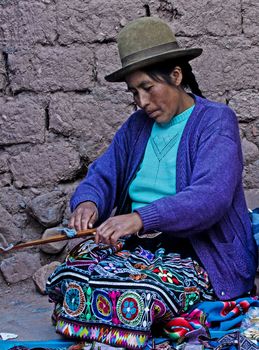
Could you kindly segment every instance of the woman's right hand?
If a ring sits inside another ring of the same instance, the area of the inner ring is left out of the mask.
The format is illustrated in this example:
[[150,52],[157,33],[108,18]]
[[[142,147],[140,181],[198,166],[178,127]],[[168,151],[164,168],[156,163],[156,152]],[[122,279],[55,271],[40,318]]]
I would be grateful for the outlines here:
[[83,202],[77,206],[71,217],[68,225],[70,228],[74,228],[76,231],[85,230],[89,228],[93,228],[94,223],[97,221],[98,217],[98,210],[95,204],[96,203],[94,203],[90,201],[85,201],[87,202]]

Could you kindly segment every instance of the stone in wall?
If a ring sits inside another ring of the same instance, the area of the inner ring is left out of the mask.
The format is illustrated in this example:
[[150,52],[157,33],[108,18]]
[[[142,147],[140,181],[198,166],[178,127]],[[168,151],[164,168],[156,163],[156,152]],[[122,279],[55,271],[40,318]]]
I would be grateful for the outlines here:
[[36,197],[27,205],[27,209],[31,215],[45,227],[51,227],[59,224],[62,220],[66,204],[66,198],[63,192],[59,191],[53,191],[40,195]]
[[21,235],[22,235],[21,231],[15,224],[13,219],[13,215],[11,215],[0,203],[0,233],[4,236],[8,243],[16,243],[21,239]]
[[119,91],[123,86],[125,91],[126,89],[124,83],[114,83],[106,82],[105,77],[106,75],[111,73],[121,67],[117,45],[113,43],[106,43],[108,44],[97,45],[95,50],[96,64],[96,79],[101,86],[106,86],[107,88],[106,93],[115,90]]
[[23,230],[26,226],[28,223],[28,217],[27,213],[20,211],[22,212],[15,213],[13,216],[13,221],[18,228],[22,230],[22,235],[24,234]]
[[[62,251],[67,244],[68,242],[68,240],[62,240],[60,241],[52,242],[44,244],[40,246],[41,251],[42,251],[48,254],[55,254],[55,255],[62,252]],[[54,236],[61,235],[61,233],[59,230],[63,227],[61,226],[57,227],[53,227],[46,230],[44,232],[42,236],[42,239],[46,239],[45,240],[53,237]]]
[[29,190],[25,190],[19,191],[12,185],[1,188],[0,195],[0,208],[5,208],[0,210],[0,212],[2,219],[3,232],[5,232],[5,236],[8,240],[9,243],[15,243],[19,241],[25,241],[34,239],[38,239],[43,228],[38,222],[29,216],[26,211],[27,202],[31,199],[32,195]]
[[1,1],[0,4],[0,42],[0,51],[4,50],[8,52],[12,51],[20,45],[19,40],[19,19],[18,6],[17,8],[18,2],[16,1]]
[[81,167],[79,155],[73,146],[72,147],[68,141],[58,141],[48,144],[40,145],[36,145],[27,151],[24,151],[17,155],[10,157],[10,169],[13,175],[15,181],[20,181],[23,186],[38,186],[58,183],[58,182],[71,180],[77,174]]
[[6,83],[6,76],[5,63],[3,53],[1,51],[1,46],[0,48],[0,91],[3,90],[4,90]]
[[0,152],[0,174],[7,172],[9,170],[8,161],[8,156],[5,152],[1,151]]
[[9,213],[13,215],[19,212],[24,210],[26,207],[26,203],[27,199],[12,186],[9,187],[3,188],[2,188],[0,192],[0,205],[2,205]]
[[251,123],[247,124],[245,128],[245,135],[249,141],[254,142],[259,148],[259,118],[256,119],[256,120]]
[[142,1],[123,0],[119,1],[115,0],[111,0],[107,3],[102,0],[90,0],[92,1],[78,0],[58,0],[57,5],[57,10],[59,14],[58,19],[58,33],[59,35],[58,42],[67,45],[75,42],[82,43],[86,43],[98,41],[100,42],[114,40],[117,36],[118,30],[121,29],[121,25],[135,18],[146,15],[145,9]]
[[74,45],[70,47],[50,46],[38,46],[34,48],[21,50],[9,55],[10,77],[10,86],[13,92],[17,92],[27,90],[38,92],[44,92],[60,90],[68,91],[77,90],[85,90],[93,87],[93,71],[94,67],[93,52],[85,46],[80,46]]
[[44,227],[37,221],[26,213],[26,221],[22,229],[22,241],[36,240],[41,238],[42,233],[44,229]]
[[259,208],[259,189],[253,188],[255,189],[250,189],[245,191],[245,195],[248,208],[252,210],[256,208]]
[[70,206],[70,200],[76,188],[79,184],[81,181],[81,179],[79,179],[75,181],[70,183],[61,183],[58,187],[58,189],[64,193],[65,193],[66,197],[66,204],[65,209],[63,215],[63,219],[62,224],[63,226],[67,226],[68,223],[71,215]]
[[242,36],[224,37],[220,38],[208,36],[204,37],[190,38],[181,38],[181,47],[199,47],[203,48],[203,52],[201,56],[191,61],[191,64],[197,73],[198,80],[203,91],[214,92],[220,91],[222,93],[225,91],[255,89],[259,89],[259,55],[258,48],[251,43],[251,40]]
[[8,52],[10,49],[15,50],[25,46],[30,46],[36,43],[49,44],[53,44],[57,35],[56,28],[56,20],[57,14],[54,0],[36,0],[32,1],[22,0],[17,1],[8,1],[4,7],[1,1],[0,8],[0,26],[2,31],[3,43],[4,48]]
[[242,141],[242,147],[244,159],[246,163],[249,163],[255,161],[259,156],[259,150],[257,146],[253,143],[249,141],[245,138],[243,138]]
[[99,90],[92,95],[70,94],[56,93],[51,99],[49,110],[50,119],[49,124],[49,130],[63,135],[77,137],[79,140],[79,150],[82,157],[87,158],[91,161],[98,155],[103,152],[108,145],[115,131],[132,110],[132,107],[126,108],[124,102],[128,97],[126,93],[123,95],[118,93],[116,97],[111,95],[105,90]]
[[234,91],[231,92],[231,97],[229,100],[229,106],[235,110],[239,119],[242,123],[241,126],[244,136],[242,140],[242,147],[244,159],[245,165],[246,163],[244,174],[244,184],[245,188],[254,188],[258,187],[259,183],[259,163],[257,160],[259,156],[259,128],[256,127],[259,119],[258,108],[259,99],[257,90],[245,90],[240,92]]
[[15,254],[15,256],[8,257],[3,260],[0,265],[0,269],[7,283],[13,284],[26,279],[30,277],[41,267],[40,260],[40,255],[37,253],[20,252]]
[[251,37],[253,41],[254,42],[258,44],[259,42],[258,20],[259,16],[259,2],[256,0],[243,0],[241,1],[242,7],[242,14],[241,12],[242,18],[242,27],[243,31],[246,36],[251,36]]
[[46,294],[45,288],[46,290],[46,285],[48,278],[60,264],[60,262],[56,261],[54,261],[49,264],[43,266],[33,274],[33,280],[37,288],[42,295]]
[[235,0],[223,1],[219,1],[199,0],[195,1],[195,7],[193,2],[184,0],[160,0],[158,1],[152,0],[146,2],[150,7],[151,15],[159,15],[159,17],[171,23],[173,28],[177,35],[186,36],[211,35],[220,37],[238,34],[241,32],[241,10],[240,3]]
[[246,189],[247,188],[259,188],[259,160],[257,160],[253,162],[246,166],[245,176],[244,181]]
[[127,87],[125,83],[121,83],[120,89],[113,89],[113,87],[108,88],[106,87],[100,87],[93,90],[93,96],[99,108],[99,112],[101,116],[105,121],[109,125],[115,130],[125,121],[127,120],[128,116],[134,112],[135,110],[134,106],[132,93],[127,92]]
[[36,43],[47,44],[53,44],[57,36],[57,16],[55,0],[37,0],[31,1],[23,0],[19,0],[14,9],[17,15],[16,16],[19,22],[19,42],[26,46],[32,45]]
[[254,90],[246,90],[244,91],[236,92],[232,92],[232,96],[229,101],[229,106],[234,109],[239,119],[239,121],[246,122],[250,122],[256,120],[259,116],[259,111],[258,107],[259,103],[259,96],[258,91]]
[[42,106],[38,103],[36,99],[25,95],[20,95],[14,98],[8,97],[9,98],[0,97],[0,145],[6,145],[30,142],[31,143],[40,143],[44,141],[45,129],[45,112]]
[[3,173],[1,174],[0,175],[0,188],[11,185],[12,181],[12,178],[10,173]]

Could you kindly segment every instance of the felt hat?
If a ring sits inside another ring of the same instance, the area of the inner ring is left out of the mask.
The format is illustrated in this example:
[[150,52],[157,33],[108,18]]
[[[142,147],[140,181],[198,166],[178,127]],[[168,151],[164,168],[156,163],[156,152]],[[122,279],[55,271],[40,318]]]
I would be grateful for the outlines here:
[[150,65],[168,60],[183,59],[189,61],[203,53],[201,48],[180,48],[177,42],[174,34],[169,25],[160,19],[155,17],[143,17],[129,23],[129,24],[120,31],[117,40],[118,48],[122,67],[109,75],[105,76],[105,79],[110,82],[119,82],[124,81],[127,74]]

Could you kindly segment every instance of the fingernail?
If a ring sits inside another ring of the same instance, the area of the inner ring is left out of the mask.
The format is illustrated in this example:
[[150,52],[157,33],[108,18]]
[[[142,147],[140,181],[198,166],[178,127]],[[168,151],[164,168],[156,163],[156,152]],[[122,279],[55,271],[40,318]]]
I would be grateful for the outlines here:
[[92,222],[91,224],[90,222],[88,226],[90,227],[88,228],[90,228],[94,227],[93,226]]

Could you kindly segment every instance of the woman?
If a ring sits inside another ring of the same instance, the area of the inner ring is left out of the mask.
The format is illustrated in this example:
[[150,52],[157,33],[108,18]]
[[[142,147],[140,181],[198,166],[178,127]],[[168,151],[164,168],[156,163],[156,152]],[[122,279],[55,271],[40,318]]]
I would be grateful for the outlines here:
[[[71,200],[72,217],[69,225],[77,230],[96,227],[95,242],[86,242],[73,249],[66,261],[50,277],[47,287],[47,291],[56,304],[54,315],[59,332],[69,336],[101,341],[111,345],[137,349],[142,348],[155,330],[159,333],[170,319],[191,309],[195,303],[204,300],[227,300],[246,295],[252,291],[257,262],[256,249],[252,234],[242,186],[242,156],[237,121],[234,112],[225,105],[203,99],[188,61],[200,55],[201,49],[180,49],[168,24],[159,19],[149,17],[133,21],[119,33],[118,46],[123,67],[105,78],[112,82],[126,82],[138,108],[120,128],[106,152],[92,164],[86,177],[77,188]],[[114,207],[116,211],[115,216],[110,217]],[[188,87],[193,93],[186,93]]]

